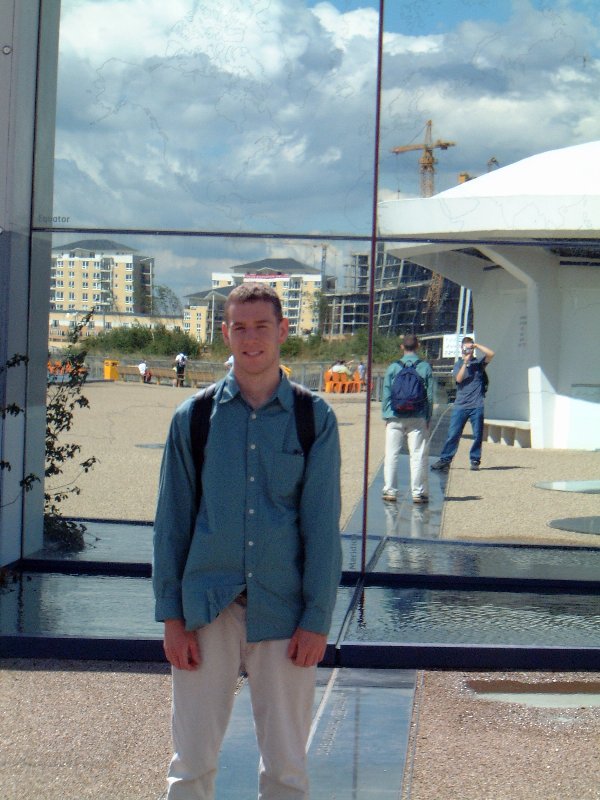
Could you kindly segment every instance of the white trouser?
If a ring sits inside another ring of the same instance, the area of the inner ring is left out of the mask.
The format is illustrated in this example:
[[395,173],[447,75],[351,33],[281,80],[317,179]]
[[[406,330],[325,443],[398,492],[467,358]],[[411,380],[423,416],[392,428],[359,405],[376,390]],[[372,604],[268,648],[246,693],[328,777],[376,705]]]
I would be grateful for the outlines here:
[[397,494],[397,482],[398,468],[404,437],[406,437],[410,459],[411,493],[413,497],[424,495],[428,495],[428,468],[429,438],[426,421],[423,417],[409,417],[409,418],[389,420],[386,425],[384,471],[384,493]]
[[193,671],[173,669],[173,736],[174,754],[168,772],[168,800],[213,800],[219,752],[232,711],[235,689],[241,669],[247,670],[256,734],[261,757],[259,767],[259,800],[305,800],[309,797],[305,750],[310,730],[315,689],[316,668],[296,667],[286,654],[289,639],[248,644],[246,640],[246,608],[234,603],[219,614],[215,622],[197,631],[202,661],[200,667]]

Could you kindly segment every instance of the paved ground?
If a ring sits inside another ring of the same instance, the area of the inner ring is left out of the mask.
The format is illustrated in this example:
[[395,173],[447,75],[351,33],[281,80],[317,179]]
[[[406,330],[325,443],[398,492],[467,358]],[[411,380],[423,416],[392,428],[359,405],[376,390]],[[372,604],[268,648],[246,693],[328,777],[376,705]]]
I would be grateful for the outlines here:
[[[7,800],[156,800],[162,792],[169,753],[169,678],[164,666],[107,663],[13,662],[0,660],[0,714],[3,740],[0,758],[0,797]],[[597,709],[530,709],[518,704],[501,705],[482,699],[467,686],[470,679],[503,680],[504,675],[420,672],[404,800],[529,800],[581,800],[600,797],[600,714]],[[547,527],[550,518],[599,514],[599,497],[543,491],[532,486],[540,480],[597,479],[600,474],[600,453],[521,450],[494,445],[484,447],[484,469],[477,473],[468,472],[468,442],[463,442],[450,474],[442,532],[443,537],[600,545],[600,537],[563,534]],[[92,408],[81,411],[72,439],[83,446],[82,456],[95,455],[101,460],[94,472],[76,479],[83,492],[65,511],[80,516],[149,520],[153,516],[160,449],[172,411],[190,390],[131,384],[94,384],[86,389]],[[343,521],[349,517],[362,492],[364,445],[364,398],[334,397],[343,449]],[[600,693],[600,674],[564,675],[529,673],[519,676],[523,683],[561,681],[572,686],[583,680]],[[378,471],[383,453],[383,429],[377,405],[372,408],[370,477]]]

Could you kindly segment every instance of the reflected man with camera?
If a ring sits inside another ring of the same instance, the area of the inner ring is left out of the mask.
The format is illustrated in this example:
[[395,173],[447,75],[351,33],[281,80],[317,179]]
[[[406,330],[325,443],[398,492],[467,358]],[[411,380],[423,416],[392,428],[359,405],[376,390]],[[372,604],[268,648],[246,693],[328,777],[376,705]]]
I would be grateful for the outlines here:
[[[457,360],[453,373],[457,385],[456,398],[451,415],[447,439],[440,455],[440,459],[432,465],[431,469],[435,471],[448,471],[452,460],[457,451],[460,439],[466,423],[470,421],[473,434],[473,442],[469,452],[471,470],[478,470],[480,466],[484,423],[484,401],[487,384],[485,368],[495,355],[490,348],[475,342],[471,337],[464,337],[461,344],[462,357]],[[484,355],[481,359],[476,357],[477,349]]]

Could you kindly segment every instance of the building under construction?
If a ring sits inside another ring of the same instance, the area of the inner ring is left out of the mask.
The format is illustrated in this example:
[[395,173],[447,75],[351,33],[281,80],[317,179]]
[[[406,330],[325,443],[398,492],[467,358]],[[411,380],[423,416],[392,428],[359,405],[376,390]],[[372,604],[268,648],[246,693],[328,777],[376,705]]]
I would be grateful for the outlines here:
[[[386,251],[381,242],[378,246],[374,276],[374,330],[380,334],[394,336],[414,333],[422,340],[430,358],[440,358],[443,336],[473,329],[471,305],[463,287],[408,260],[397,258]],[[354,253],[345,268],[344,288],[326,294],[327,300],[326,318],[322,322],[323,335],[333,337],[351,335],[368,326],[369,308],[370,253]]]

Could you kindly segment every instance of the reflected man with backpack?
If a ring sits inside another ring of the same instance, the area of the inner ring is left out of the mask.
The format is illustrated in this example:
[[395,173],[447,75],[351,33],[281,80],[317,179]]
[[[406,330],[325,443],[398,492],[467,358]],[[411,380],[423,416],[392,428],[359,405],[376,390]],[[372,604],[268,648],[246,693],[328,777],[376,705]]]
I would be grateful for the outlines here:
[[[453,373],[457,386],[456,397],[452,410],[447,438],[438,461],[433,464],[431,470],[445,472],[449,470],[450,464],[457,451],[460,439],[466,423],[470,420],[473,436],[473,442],[470,449],[470,468],[475,471],[479,469],[481,458],[484,421],[484,400],[487,387],[487,377],[485,368],[494,356],[494,351],[484,345],[478,344],[470,337],[464,337],[461,344],[462,357],[458,359],[454,367]],[[480,350],[483,354],[483,358],[476,358],[475,350]]]
[[386,423],[383,501],[395,502],[397,498],[398,467],[403,443],[406,437],[410,458],[411,492],[413,503],[420,504],[428,502],[428,474],[429,426],[433,405],[433,376],[431,366],[416,355],[419,344],[416,335],[407,334],[402,341],[403,357],[389,366],[384,377],[382,404],[382,415]]

